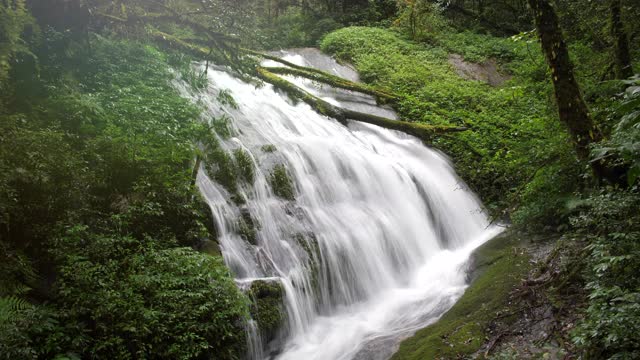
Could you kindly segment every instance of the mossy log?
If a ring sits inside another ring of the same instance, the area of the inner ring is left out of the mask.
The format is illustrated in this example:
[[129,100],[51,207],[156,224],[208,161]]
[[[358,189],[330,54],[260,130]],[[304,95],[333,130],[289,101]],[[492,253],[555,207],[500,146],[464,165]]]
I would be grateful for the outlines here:
[[[279,76],[266,67],[255,67],[255,75],[260,79],[273,85],[277,88],[285,92],[290,96],[306,103],[321,114],[334,118],[345,125],[351,120],[372,124],[389,129],[403,132],[417,137],[427,142],[435,135],[445,133],[459,132],[469,130],[465,127],[440,126],[396,120],[337,107],[309,93]],[[191,54],[203,58],[210,56],[210,52],[206,48],[186,42],[175,36],[158,31],[151,32],[151,36],[157,41],[169,46],[178,48]],[[303,67],[293,64],[272,56],[251,51],[253,53],[260,55],[265,55],[269,58],[274,58],[288,66],[288,64],[306,74],[315,73],[322,75],[324,79],[339,78],[315,69]],[[346,85],[348,81],[344,80]]]
[[303,71],[315,73],[322,75],[329,76],[334,76],[330,74],[318,69],[301,66],[285,60],[273,55],[271,55],[264,53],[244,48],[242,48],[239,50],[247,54],[277,62],[291,68]]
[[270,83],[280,90],[284,91],[293,98],[301,100],[309,105],[321,114],[334,118],[346,126],[348,120],[353,120],[375,125],[389,129],[403,132],[417,137],[428,142],[435,135],[443,133],[466,131],[468,129],[464,127],[437,126],[390,119],[374,115],[337,107],[307,92],[266,69],[262,67],[257,67],[257,76],[264,81]]
[[307,70],[302,70],[294,68],[282,67],[267,67],[268,71],[276,74],[285,75],[289,75],[306,78],[316,82],[323,83],[334,87],[357,92],[373,96],[379,99],[386,100],[397,100],[396,96],[387,92],[373,88],[369,86],[350,81],[334,75],[315,72],[311,72]]

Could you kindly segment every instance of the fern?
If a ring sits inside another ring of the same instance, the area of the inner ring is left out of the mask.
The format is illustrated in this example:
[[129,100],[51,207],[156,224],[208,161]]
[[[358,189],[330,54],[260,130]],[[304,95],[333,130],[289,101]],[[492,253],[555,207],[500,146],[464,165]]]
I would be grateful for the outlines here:
[[14,319],[19,312],[27,309],[32,305],[20,297],[15,295],[3,297],[0,298],[0,324]]

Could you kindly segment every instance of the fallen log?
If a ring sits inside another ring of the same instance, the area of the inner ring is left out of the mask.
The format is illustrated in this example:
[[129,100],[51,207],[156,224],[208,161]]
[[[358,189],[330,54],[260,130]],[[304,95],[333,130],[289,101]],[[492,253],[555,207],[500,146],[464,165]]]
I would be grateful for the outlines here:
[[[254,75],[266,82],[285,92],[291,97],[302,101],[306,103],[319,113],[335,119],[346,126],[348,124],[348,120],[352,120],[376,125],[388,129],[400,131],[417,137],[424,141],[429,141],[435,135],[447,133],[467,131],[468,127],[462,127],[431,125],[415,122],[411,122],[396,120],[342,108],[333,105],[311,94],[272,72],[268,69],[264,67],[256,66]],[[204,58],[210,56],[208,49],[188,43],[174,36],[158,31],[150,33],[154,39],[166,45],[179,48],[192,54]],[[321,72],[319,72],[323,75],[335,76]],[[306,70],[309,68],[296,66]]]
[[276,56],[244,48],[240,48],[240,52],[241,51],[247,54],[252,55],[280,63],[294,69],[321,74],[321,75],[332,76],[332,75],[325,72],[321,70],[306,67],[298,65],[280,58]]
[[280,67],[267,67],[269,72],[281,75],[289,75],[306,78],[313,81],[326,84],[334,87],[357,92],[373,96],[380,99],[387,100],[395,100],[397,99],[395,95],[373,88],[369,86],[353,82],[331,74],[323,74],[306,70],[302,70],[294,68]]
[[275,74],[263,67],[257,67],[256,71],[259,78],[268,83],[285,92],[293,98],[298,99],[308,104],[319,113],[334,118],[344,125],[348,125],[348,120],[352,120],[376,125],[388,129],[400,131],[417,137],[424,141],[429,141],[435,135],[444,133],[459,132],[469,130],[465,127],[457,127],[432,125],[396,120],[337,107],[309,93]]

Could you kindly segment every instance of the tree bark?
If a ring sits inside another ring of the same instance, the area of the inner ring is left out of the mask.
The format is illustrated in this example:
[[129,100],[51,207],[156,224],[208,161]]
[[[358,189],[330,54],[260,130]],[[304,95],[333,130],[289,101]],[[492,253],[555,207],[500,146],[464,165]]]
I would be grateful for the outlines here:
[[620,0],[610,0],[611,30],[611,34],[615,43],[615,54],[616,76],[619,79],[626,79],[634,75],[629,48],[629,40],[621,19],[621,4]]
[[[550,3],[546,0],[527,0],[533,11],[536,25],[542,48],[551,71],[560,121],[566,125],[571,136],[578,156],[582,160],[589,161],[589,145],[601,139],[600,133],[594,126],[586,104],[583,99],[579,86],[574,75],[574,68],[569,56],[568,48],[561,30],[556,12]],[[599,178],[603,172],[600,163],[592,163],[593,170]]]

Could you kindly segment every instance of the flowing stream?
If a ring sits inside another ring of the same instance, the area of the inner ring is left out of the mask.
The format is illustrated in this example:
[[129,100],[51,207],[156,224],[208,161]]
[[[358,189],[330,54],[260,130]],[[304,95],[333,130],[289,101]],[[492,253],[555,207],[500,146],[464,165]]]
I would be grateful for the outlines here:
[[[242,81],[222,69],[208,69],[209,87],[204,93],[192,94],[183,88],[184,94],[205,107],[211,117],[229,116],[233,136],[220,140],[225,150],[245,149],[255,166],[254,184],[243,184],[239,192],[247,199],[244,205],[236,205],[227,191],[201,171],[197,183],[212,208],[224,259],[242,287],[256,281],[279,282],[284,290],[286,322],[271,341],[262,340],[253,320],[249,325],[250,358],[288,360],[389,359],[402,339],[417,329],[437,320],[464,293],[469,256],[474,248],[497,234],[501,229],[490,225],[479,201],[456,175],[446,156],[425,146],[415,137],[354,121],[347,126],[317,113],[305,103],[295,103],[268,84],[259,87]],[[287,78],[333,104],[388,117],[396,117],[391,109],[378,107],[371,97],[345,91],[339,91],[304,80]],[[315,50],[299,49],[279,53],[287,60],[302,65],[313,66],[356,81],[357,73]],[[271,171],[280,164],[285,166],[295,187],[295,200],[285,200],[275,195],[270,182]],[[238,221],[243,216],[251,219],[257,229],[255,245],[241,238]],[[220,93],[231,95],[237,104],[220,105]]]

